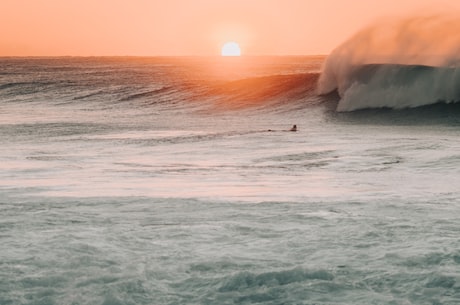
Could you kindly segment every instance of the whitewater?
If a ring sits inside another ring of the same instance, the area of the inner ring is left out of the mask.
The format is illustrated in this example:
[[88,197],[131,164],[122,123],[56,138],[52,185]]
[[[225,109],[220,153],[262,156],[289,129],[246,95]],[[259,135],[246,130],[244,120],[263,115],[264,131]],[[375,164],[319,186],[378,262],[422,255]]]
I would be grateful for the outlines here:
[[340,100],[337,106],[337,111],[350,111],[371,108],[388,108],[395,109],[414,108],[439,102],[446,103],[455,103],[460,101],[460,31],[460,20],[458,12],[440,12],[427,15],[417,15],[405,18],[388,18],[380,20],[360,31],[333,50],[326,60],[318,84],[318,94],[325,94],[335,91],[340,95]]
[[[0,58],[0,304],[328,304],[460,304],[460,191],[460,104],[455,102],[458,96],[457,68],[395,63],[363,63],[346,81],[348,88],[365,88],[345,96],[335,82],[322,93],[318,85],[328,77],[336,57],[307,56],[301,57],[246,57],[236,58],[180,57]],[[422,103],[408,95],[419,74],[431,81],[441,76],[440,86],[452,88],[452,98],[444,99],[445,90],[435,87]],[[377,79],[395,73],[391,87],[398,83],[400,93],[390,90],[384,105],[360,99],[369,87],[387,89]],[[394,105],[393,97],[405,102],[404,106]],[[296,123],[298,132],[287,131]],[[456,82],[448,84],[443,80],[453,78]]]

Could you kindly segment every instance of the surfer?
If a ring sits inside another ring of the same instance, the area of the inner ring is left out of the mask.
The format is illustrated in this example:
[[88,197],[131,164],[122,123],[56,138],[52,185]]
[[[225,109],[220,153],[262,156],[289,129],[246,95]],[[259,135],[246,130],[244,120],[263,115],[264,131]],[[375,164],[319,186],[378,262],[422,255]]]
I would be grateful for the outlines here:
[[292,129],[286,130],[274,130],[270,129],[266,130],[269,132],[280,131],[290,131],[295,132],[297,131],[297,127],[298,126],[294,125],[290,128]]

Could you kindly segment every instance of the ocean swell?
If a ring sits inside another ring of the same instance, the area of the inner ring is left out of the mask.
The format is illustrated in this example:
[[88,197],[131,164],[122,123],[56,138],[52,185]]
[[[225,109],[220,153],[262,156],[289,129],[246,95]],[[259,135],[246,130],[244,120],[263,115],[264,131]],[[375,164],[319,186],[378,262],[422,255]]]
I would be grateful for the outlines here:
[[241,109],[253,107],[270,106],[285,106],[289,104],[295,104],[299,102],[305,103],[305,98],[315,96],[315,89],[319,75],[316,73],[301,73],[297,74],[285,74],[281,75],[277,74],[264,76],[259,76],[228,81],[206,82],[200,86],[204,87],[197,96],[197,100],[211,99],[215,109]]

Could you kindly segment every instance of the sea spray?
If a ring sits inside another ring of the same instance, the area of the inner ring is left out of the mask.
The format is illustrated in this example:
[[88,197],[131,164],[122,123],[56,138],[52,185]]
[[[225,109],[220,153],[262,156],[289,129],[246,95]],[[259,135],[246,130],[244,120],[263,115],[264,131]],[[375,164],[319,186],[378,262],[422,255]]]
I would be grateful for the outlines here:
[[[458,69],[460,65],[460,19],[458,14],[436,14],[408,18],[400,20],[382,20],[362,30],[334,50],[327,59],[318,82],[318,94],[325,94],[337,90],[341,98],[336,110],[343,111],[348,111],[365,108],[377,108],[381,107],[398,108],[414,107],[439,102],[455,102],[460,100],[460,81]],[[371,70],[368,65],[375,65]]]

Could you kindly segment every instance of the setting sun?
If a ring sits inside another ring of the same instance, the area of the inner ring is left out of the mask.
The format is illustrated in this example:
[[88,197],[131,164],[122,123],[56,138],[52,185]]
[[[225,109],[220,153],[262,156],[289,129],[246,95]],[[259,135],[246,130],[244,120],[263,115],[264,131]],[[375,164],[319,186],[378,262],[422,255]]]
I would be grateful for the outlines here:
[[228,42],[226,43],[225,43],[221,50],[221,55],[224,56],[239,56],[241,55],[241,51],[239,46],[238,43],[234,42]]

